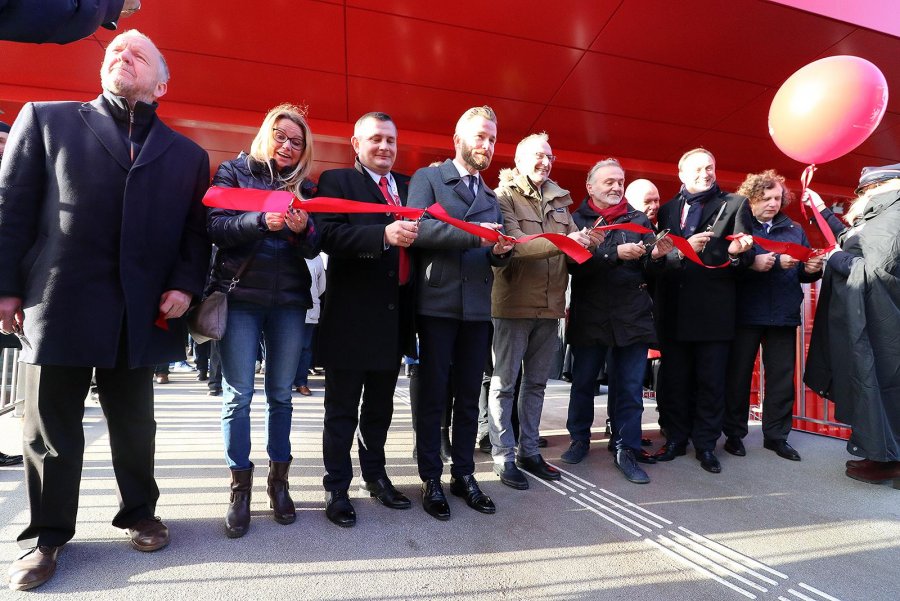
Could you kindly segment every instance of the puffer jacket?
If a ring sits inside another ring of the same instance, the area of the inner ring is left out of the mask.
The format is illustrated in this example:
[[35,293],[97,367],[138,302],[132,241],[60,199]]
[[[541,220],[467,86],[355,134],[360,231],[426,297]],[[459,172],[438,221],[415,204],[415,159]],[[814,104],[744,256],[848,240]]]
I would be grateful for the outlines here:
[[[315,257],[318,253],[319,238],[311,215],[306,230],[300,234],[295,234],[286,227],[274,233],[266,228],[264,213],[239,211],[214,208],[208,210],[207,229],[210,239],[218,248],[208,292],[215,290],[226,292],[233,277],[248,256],[256,252],[229,298],[235,301],[248,302],[269,307],[284,305],[296,305],[308,309],[313,306],[310,292],[311,278],[305,259]],[[271,180],[268,167],[242,152],[237,159],[227,161],[220,166],[213,179],[214,186],[270,190],[277,189]],[[310,183],[303,188],[310,191],[314,188]]]
[[[567,261],[565,255],[546,239],[535,239],[514,247],[511,260],[507,265],[493,268],[495,277],[491,295],[492,316],[496,318],[535,318],[558,319],[565,316],[565,294],[568,283]],[[500,170],[500,185],[495,191],[503,215],[505,233],[515,237],[545,233],[570,234],[578,229],[567,208],[574,202],[568,192],[549,179],[542,184],[540,194],[526,177],[511,169]]]
[[[645,271],[650,262],[649,253],[640,259],[623,261],[617,257],[616,246],[623,243],[651,242],[654,238],[653,234],[641,234],[624,230],[610,230],[603,241],[593,253],[593,257],[582,264],[569,263],[569,270],[572,275],[571,303],[566,341],[575,346],[598,344],[620,347],[640,342],[652,345],[657,342],[653,313],[653,302],[647,289]],[[573,216],[579,227],[591,227],[599,216],[585,200]],[[627,213],[613,222],[617,224],[629,222],[652,229],[649,220],[644,213],[629,206]]]
[[[741,326],[791,326],[795,327],[800,325],[800,308],[803,298],[803,292],[800,284],[818,280],[823,275],[821,271],[814,274],[807,274],[802,263],[790,269],[784,270],[777,259],[771,270],[764,272],[758,272],[748,268],[742,271],[738,279],[737,324]],[[802,227],[782,213],[778,213],[773,219],[771,228],[767,234],[763,225],[755,219],[752,220],[753,236],[781,242],[789,242],[809,247],[810,244]],[[752,251],[754,257],[769,252],[754,244]]]

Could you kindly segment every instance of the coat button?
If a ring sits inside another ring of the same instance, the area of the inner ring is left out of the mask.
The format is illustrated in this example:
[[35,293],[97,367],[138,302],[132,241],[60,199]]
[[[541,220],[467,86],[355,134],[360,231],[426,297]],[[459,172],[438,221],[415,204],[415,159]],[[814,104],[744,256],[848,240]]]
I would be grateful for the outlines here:
[[394,303],[391,303],[387,305],[389,310],[394,310],[396,309],[396,305]]
[[387,274],[388,277],[392,278],[396,276],[396,272],[392,270],[389,270]]

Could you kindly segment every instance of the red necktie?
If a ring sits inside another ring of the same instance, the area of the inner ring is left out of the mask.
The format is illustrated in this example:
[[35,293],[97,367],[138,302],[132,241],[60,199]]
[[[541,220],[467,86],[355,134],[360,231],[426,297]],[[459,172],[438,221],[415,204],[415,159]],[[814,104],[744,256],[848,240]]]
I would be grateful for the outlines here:
[[[410,276],[410,262],[407,249],[399,247],[399,281],[400,285],[404,285],[408,283]],[[401,206],[399,198],[394,197],[391,193],[388,186],[388,180],[385,176],[381,176],[379,183],[379,188],[388,204],[394,206]],[[399,220],[403,218],[395,214],[395,219]]]

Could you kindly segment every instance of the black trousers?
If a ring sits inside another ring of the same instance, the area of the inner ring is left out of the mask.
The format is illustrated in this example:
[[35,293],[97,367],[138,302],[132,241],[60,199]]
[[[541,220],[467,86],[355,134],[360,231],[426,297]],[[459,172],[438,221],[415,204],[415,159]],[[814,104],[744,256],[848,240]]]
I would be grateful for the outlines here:
[[696,450],[713,450],[722,431],[725,403],[725,383],[730,341],[705,341],[697,342],[667,341],[662,344],[662,360],[660,369],[661,389],[658,394],[660,413],[660,422],[666,429],[668,441],[679,444],[687,443],[690,438]]
[[393,413],[393,398],[401,360],[397,357],[397,369],[382,371],[347,370],[328,367],[325,373],[325,411],[323,437],[323,459],[326,472],[322,483],[327,491],[348,490],[353,477],[353,468],[350,454],[354,436],[358,429],[358,453],[362,477],[366,482],[386,477],[384,448]]
[[477,427],[478,404],[484,366],[488,348],[489,322],[473,322],[419,315],[418,320],[420,351],[419,378],[421,388],[416,417],[416,440],[419,475],[423,480],[439,478],[444,470],[440,454],[442,414],[446,405],[446,391],[449,384],[453,394],[451,445],[452,466],[450,475],[457,477],[474,474],[474,450]]
[[[26,387],[24,430],[24,451],[25,473],[31,515],[29,524],[17,538],[24,549],[40,545],[60,546],[74,537],[85,442],[83,426],[84,402],[89,391],[94,367],[30,366],[25,369]],[[111,523],[116,527],[127,528],[140,520],[154,515],[159,492],[154,476],[154,463],[156,424],[154,417],[152,367],[132,369],[122,366],[110,369],[96,368],[96,379],[99,401],[107,422],[120,509]]]
[[764,367],[765,381],[763,402],[762,429],[765,440],[785,441],[792,427],[792,414],[795,397],[794,387],[796,352],[796,327],[760,327],[739,327],[732,345],[727,371],[726,404],[723,432],[726,436],[746,437],[748,430],[749,398],[753,369],[758,350],[762,344],[762,363]]

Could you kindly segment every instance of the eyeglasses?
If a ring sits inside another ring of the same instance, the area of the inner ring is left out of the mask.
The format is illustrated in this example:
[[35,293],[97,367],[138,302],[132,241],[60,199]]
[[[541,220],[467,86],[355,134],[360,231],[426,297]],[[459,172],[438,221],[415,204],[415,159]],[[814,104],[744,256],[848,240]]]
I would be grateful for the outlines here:
[[273,137],[276,143],[280,146],[289,141],[290,145],[293,150],[302,151],[305,146],[305,140],[302,138],[291,138],[282,130],[278,128],[273,128]]
[[550,164],[554,163],[557,158],[556,155],[541,153],[543,152],[537,152],[534,156],[538,162],[542,162],[546,158]]

